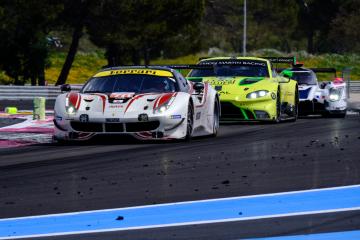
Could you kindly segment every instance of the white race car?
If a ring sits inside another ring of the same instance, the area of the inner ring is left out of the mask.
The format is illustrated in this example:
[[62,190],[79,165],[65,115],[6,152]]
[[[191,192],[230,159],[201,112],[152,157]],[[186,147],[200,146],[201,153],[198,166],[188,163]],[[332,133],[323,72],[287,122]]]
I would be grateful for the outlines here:
[[[342,78],[336,78],[336,70],[333,68],[310,68],[312,69],[303,68],[301,64],[297,64],[292,68],[286,70],[290,70],[293,73],[292,78],[298,82],[299,90],[299,115],[303,115],[320,114],[324,116],[345,117],[347,108],[346,84]],[[335,73],[334,81],[318,83],[317,77],[315,73],[322,73],[320,72]]]
[[163,140],[178,139],[189,139],[194,136],[217,135],[219,127],[220,106],[218,94],[210,85],[201,83],[191,83],[175,70],[167,67],[115,67],[101,70],[88,80],[79,93],[72,92],[69,85],[62,85],[62,91],[71,91],[57,96],[54,111],[54,121],[55,129],[54,138],[58,140],[85,140],[97,135],[106,134],[131,135],[139,139],[159,139]]

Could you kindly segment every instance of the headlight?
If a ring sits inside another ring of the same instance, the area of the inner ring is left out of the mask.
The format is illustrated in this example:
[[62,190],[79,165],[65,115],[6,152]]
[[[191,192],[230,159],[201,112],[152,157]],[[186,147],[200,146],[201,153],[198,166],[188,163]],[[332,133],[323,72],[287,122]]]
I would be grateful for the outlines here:
[[70,114],[74,114],[75,112],[75,108],[73,106],[69,106],[67,109],[67,113]]
[[159,108],[159,112],[163,113],[164,112],[168,109],[167,108],[166,106],[162,106]]
[[266,90],[258,90],[260,91],[255,91],[250,93],[246,95],[246,98],[250,99],[254,99],[266,96],[268,93],[268,91]]
[[342,88],[331,88],[329,92],[329,100],[334,102],[335,101],[339,101],[341,97],[342,92]]
[[338,101],[340,98],[341,97],[337,94],[332,94],[329,96],[329,100],[332,101]]
[[[65,107],[67,114],[68,114],[72,115],[76,113],[76,104],[80,101],[79,97],[80,98],[79,94],[75,93],[70,93],[66,96],[65,103]],[[72,101],[71,99],[72,96]]]
[[[176,92],[175,94],[171,94],[160,97],[161,98],[165,97],[165,101],[161,103],[158,103],[155,102],[154,110],[154,114],[156,112],[160,113],[164,113],[170,106],[173,102],[176,96]],[[160,102],[160,100],[158,101]]]

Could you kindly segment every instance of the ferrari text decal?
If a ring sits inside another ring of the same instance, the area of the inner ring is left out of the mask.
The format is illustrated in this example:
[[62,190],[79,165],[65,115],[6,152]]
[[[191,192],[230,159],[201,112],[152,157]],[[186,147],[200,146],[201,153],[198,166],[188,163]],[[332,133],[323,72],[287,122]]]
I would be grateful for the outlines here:
[[116,70],[111,70],[103,71],[98,73],[93,77],[101,77],[113,75],[128,74],[136,74],[149,75],[167,77],[171,77],[174,75],[169,71],[164,70],[146,69],[120,69]]

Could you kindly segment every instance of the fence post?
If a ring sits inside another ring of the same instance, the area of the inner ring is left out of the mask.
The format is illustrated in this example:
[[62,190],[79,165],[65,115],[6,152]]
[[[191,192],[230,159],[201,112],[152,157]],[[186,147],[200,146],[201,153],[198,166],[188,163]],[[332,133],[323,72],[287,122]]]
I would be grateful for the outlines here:
[[35,97],[34,100],[34,104],[33,119],[36,120],[45,120],[45,103],[46,99],[43,97]]
[[346,80],[347,90],[347,99],[351,98],[350,97],[350,91],[351,85],[350,76],[350,72],[352,68],[350,67],[345,67],[342,72],[342,77],[345,82]]

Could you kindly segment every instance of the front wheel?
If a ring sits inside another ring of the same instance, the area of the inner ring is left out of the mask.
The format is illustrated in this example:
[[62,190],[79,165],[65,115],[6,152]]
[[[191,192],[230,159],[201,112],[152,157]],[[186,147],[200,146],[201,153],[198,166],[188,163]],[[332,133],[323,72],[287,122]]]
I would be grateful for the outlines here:
[[336,113],[326,112],[326,116],[325,114],[326,117],[335,118],[345,118],[346,114],[346,110],[343,111],[338,113]]
[[279,123],[281,119],[281,105],[280,92],[278,89],[276,97],[276,115],[274,120],[272,121],[275,123]]

